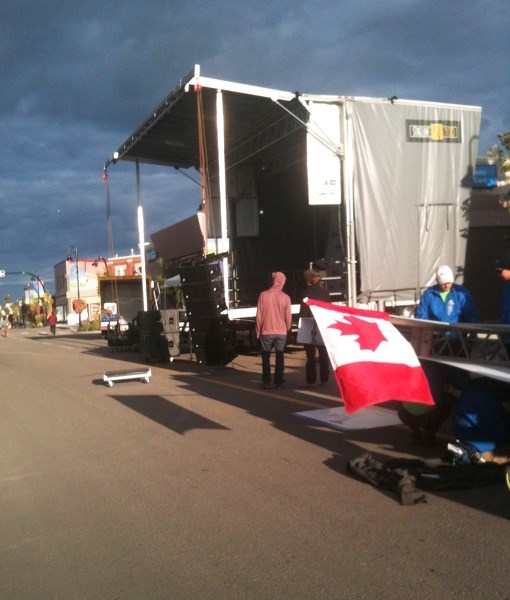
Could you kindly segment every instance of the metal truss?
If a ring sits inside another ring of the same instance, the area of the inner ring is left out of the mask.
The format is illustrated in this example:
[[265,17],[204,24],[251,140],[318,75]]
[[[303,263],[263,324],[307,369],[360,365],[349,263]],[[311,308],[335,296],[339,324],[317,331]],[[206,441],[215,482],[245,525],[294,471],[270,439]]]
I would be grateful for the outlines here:
[[460,324],[452,325],[401,317],[391,317],[392,322],[412,345],[417,355],[421,358],[452,358],[459,361],[502,367],[510,367],[510,358],[509,354],[510,342],[510,326],[494,324]]
[[[226,160],[228,170],[256,155],[273,146],[277,143],[287,138],[298,130],[304,127],[298,120],[291,118],[287,115],[284,115],[267,125],[260,130],[251,134],[245,139],[233,144],[227,154]],[[263,162],[265,176],[270,174],[296,161],[296,153],[298,148],[302,156],[303,152],[299,144],[293,144],[280,153],[276,156],[271,156],[267,161],[265,156]]]

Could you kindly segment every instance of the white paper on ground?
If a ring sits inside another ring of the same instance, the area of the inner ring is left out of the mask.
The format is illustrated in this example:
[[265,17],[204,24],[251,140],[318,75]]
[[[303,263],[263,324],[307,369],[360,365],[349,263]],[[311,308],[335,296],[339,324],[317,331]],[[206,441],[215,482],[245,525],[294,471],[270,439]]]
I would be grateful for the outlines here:
[[367,429],[391,426],[402,424],[396,413],[392,411],[374,408],[366,408],[349,415],[347,415],[344,408],[340,406],[334,408],[313,410],[294,413],[297,416],[317,422],[329,427],[343,431]]

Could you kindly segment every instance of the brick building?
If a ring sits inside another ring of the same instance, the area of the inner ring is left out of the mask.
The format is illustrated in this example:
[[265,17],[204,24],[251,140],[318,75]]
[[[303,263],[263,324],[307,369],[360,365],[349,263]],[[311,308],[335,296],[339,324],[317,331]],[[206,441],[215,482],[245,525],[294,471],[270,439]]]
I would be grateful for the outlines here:
[[99,278],[104,277],[132,278],[139,277],[141,287],[141,256],[133,253],[126,256],[116,256],[112,258],[81,258],[64,260],[54,266],[55,290],[55,305],[58,321],[65,321],[70,324],[77,324],[79,320],[79,309],[81,305],[81,320],[98,318],[101,312],[101,299],[99,295]]

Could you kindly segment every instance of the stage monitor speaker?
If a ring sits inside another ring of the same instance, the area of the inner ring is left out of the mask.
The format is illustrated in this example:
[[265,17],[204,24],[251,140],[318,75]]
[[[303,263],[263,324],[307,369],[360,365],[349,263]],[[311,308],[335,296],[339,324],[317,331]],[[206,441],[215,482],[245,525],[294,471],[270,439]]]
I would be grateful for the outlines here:
[[160,311],[157,310],[142,312],[141,310],[138,314],[138,319],[140,334],[140,353],[149,361],[153,361],[162,362],[168,360],[170,356],[169,349],[169,345],[164,333],[163,325]]

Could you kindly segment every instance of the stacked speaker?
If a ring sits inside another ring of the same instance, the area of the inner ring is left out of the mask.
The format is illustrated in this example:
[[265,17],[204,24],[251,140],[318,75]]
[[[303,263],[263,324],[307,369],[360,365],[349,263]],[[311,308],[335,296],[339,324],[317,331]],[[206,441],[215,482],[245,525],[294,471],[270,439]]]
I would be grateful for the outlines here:
[[140,352],[148,361],[161,362],[168,360],[170,355],[168,342],[165,337],[161,317],[160,310],[152,310],[145,312],[138,312],[138,322],[140,334]]
[[161,321],[164,336],[167,342],[168,350],[170,357],[180,356],[180,315],[181,311],[177,309],[160,309]]
[[179,272],[186,310],[192,347],[198,361],[210,365],[225,365],[232,361],[237,355],[237,346],[235,328],[226,315],[221,314],[225,308],[223,279],[219,263],[215,262],[201,262],[190,264],[183,264],[179,266]]

